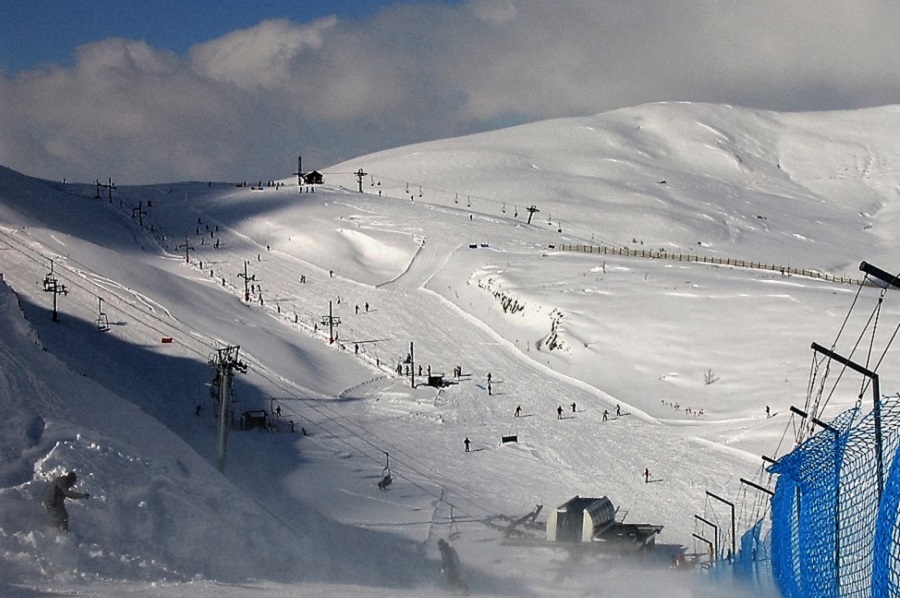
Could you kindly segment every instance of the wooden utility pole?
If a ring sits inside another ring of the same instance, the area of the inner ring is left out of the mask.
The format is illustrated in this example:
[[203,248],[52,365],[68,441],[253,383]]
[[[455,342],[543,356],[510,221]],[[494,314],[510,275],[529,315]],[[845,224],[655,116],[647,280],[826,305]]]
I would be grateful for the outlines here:
[[336,338],[334,328],[341,324],[340,317],[333,316],[332,301],[329,301],[329,312],[328,316],[322,316],[322,325],[329,325],[329,343],[331,344],[335,342]]
[[216,377],[219,382],[218,395],[219,404],[218,417],[217,453],[219,470],[224,472],[227,442],[227,430],[231,419],[231,415],[229,407],[232,395],[231,387],[234,370],[245,374],[249,366],[238,359],[239,346],[230,346],[223,349],[218,349],[215,355],[210,358],[209,364],[216,368]]
[[364,172],[362,168],[361,168],[355,173],[358,179],[359,191],[361,194],[363,191],[363,177],[367,175],[369,173]]
[[43,291],[53,293],[52,314],[52,322],[58,322],[57,299],[59,294],[67,295],[68,293],[66,285],[60,285],[54,275],[53,269],[54,265],[52,260],[50,261],[51,271],[46,276],[43,282]]
[[541,211],[534,205],[533,205],[525,209],[529,212],[528,220],[527,218],[527,224],[531,224],[534,213]]

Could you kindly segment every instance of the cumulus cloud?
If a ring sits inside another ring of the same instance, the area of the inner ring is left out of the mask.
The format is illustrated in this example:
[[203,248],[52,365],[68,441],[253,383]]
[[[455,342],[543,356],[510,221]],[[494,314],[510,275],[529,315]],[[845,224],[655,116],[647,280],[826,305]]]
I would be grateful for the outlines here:
[[323,45],[325,36],[336,23],[335,16],[306,25],[299,26],[286,20],[269,20],[249,29],[232,32],[222,37],[193,47],[189,58],[191,66],[196,72],[217,81],[231,83],[245,89],[260,88],[283,88],[292,86],[293,67],[302,57],[304,51],[314,52]]
[[853,0],[676,0],[648,3],[613,0],[469,0],[463,3],[419,2],[394,4],[360,21],[329,17],[306,23],[271,19],[199,44],[180,55],[129,39],[107,39],[79,47],[73,67],[50,66],[0,79],[0,163],[37,176],[90,180],[112,176],[123,182],[199,179],[237,180],[288,176],[298,152],[310,166],[317,168],[383,148],[545,118],[590,114],[651,101],[678,100],[720,102],[780,110],[840,109],[898,102],[900,94],[898,39],[890,27],[900,16],[900,4],[879,0],[861,3]]

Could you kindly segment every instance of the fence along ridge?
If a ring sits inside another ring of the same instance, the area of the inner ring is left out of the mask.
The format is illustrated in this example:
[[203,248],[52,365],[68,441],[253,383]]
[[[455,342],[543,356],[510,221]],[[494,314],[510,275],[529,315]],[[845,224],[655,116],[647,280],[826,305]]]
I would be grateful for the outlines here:
[[818,271],[753,261],[697,255],[675,254],[664,251],[648,249],[630,249],[626,247],[614,247],[603,245],[551,244],[550,248],[562,251],[634,257],[703,263],[778,272],[782,274],[790,274],[843,284],[860,285],[863,280],[845,276],[836,276]]

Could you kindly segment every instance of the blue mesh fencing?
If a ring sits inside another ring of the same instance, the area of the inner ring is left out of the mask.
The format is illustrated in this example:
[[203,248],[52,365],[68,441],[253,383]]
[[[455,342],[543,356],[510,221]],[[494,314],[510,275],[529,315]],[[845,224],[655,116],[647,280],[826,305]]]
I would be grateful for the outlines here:
[[886,405],[882,401],[882,420],[895,425],[885,435],[885,453],[894,457],[885,467],[886,478],[878,513],[874,538],[872,588],[872,597],[883,598],[900,596],[900,459],[895,459],[900,441],[896,428],[898,417],[893,405]]
[[845,437],[845,446],[840,474],[840,490],[837,496],[838,522],[838,569],[839,595],[849,597],[867,597],[872,595],[874,567],[874,546],[876,535],[876,526],[882,494],[880,486],[884,486],[886,473],[891,467],[897,448],[897,430],[900,423],[900,402],[882,400],[878,409],[881,426],[880,455],[876,432],[876,412],[872,411],[854,426]]
[[879,510],[875,539],[873,571],[873,580],[872,597],[883,598],[900,596],[900,554],[897,549],[900,544],[900,460],[894,459],[884,490]]
[[740,583],[742,588],[753,589],[763,595],[770,596],[776,593],[772,576],[770,548],[770,534],[771,530],[765,519],[760,519],[744,533],[740,540],[740,545],[733,566],[733,575],[736,581]]
[[771,501],[771,514],[772,524],[770,553],[772,558],[772,572],[775,583],[785,598],[798,598],[804,595],[802,591],[799,558],[799,496],[796,482],[790,476],[780,476],[776,483],[775,491]]
[[773,579],[782,595],[789,598],[900,596],[900,515],[900,467],[894,460],[900,441],[900,399],[882,399],[877,411],[882,437],[876,435],[876,414],[874,410],[860,418],[858,408],[845,411],[830,424],[832,428],[820,431],[769,468],[770,472],[780,474],[772,501],[771,562]]
[[[769,472],[781,474],[775,492],[784,484],[782,492],[792,489],[780,479],[787,477],[793,481],[794,500],[773,500],[773,521],[790,521],[790,517],[797,517],[796,533],[773,535],[773,541],[790,542],[789,546],[773,546],[773,554],[792,556],[790,563],[774,562],[776,582],[792,574],[796,579],[790,590],[798,593],[787,593],[789,588],[778,587],[785,596],[815,596],[821,598],[837,596],[837,541],[836,524],[839,512],[836,507],[836,498],[838,494],[840,465],[843,447],[841,440],[846,434],[857,413],[856,408],[840,414],[831,425],[835,431],[824,430],[813,436],[769,468]],[[791,504],[796,510],[796,514],[776,513],[776,507],[783,507]],[[779,569],[787,563],[794,570],[789,573]]]

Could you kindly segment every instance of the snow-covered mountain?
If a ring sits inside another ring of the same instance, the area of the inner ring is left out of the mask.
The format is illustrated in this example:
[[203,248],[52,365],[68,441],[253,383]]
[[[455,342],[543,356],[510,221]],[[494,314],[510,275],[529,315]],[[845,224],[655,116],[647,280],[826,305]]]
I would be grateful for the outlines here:
[[[75,592],[89,596],[441,595],[450,590],[439,575],[438,538],[451,539],[475,595],[646,595],[665,587],[670,595],[720,595],[701,574],[667,569],[672,551],[704,552],[695,514],[719,523],[729,544],[728,513],[709,501],[707,490],[737,503],[738,532],[766,513],[766,501],[739,482],[742,477],[767,485],[761,458],[789,452],[796,423],[788,409],[807,401],[812,340],[830,346],[840,329],[862,330],[881,289],[796,275],[801,270],[861,280],[860,260],[897,271],[897,107],[837,113],[784,114],[688,103],[646,105],[585,118],[557,120],[390,150],[323,169],[325,184],[311,189],[288,176],[275,185],[243,172],[230,183],[197,182],[114,188],[37,180],[0,168],[0,413],[0,584],[4,596]],[[545,513],[573,496],[610,496],[624,521],[664,525],[655,555],[629,559],[502,544],[503,526],[541,504]],[[235,376],[235,414],[263,409],[272,414],[273,431],[231,429],[224,472],[216,469],[217,418],[210,390],[216,351],[236,345],[249,370]],[[39,501],[49,478],[73,468],[91,499],[69,502],[72,534],[54,532]],[[897,350],[881,354],[900,318],[895,297],[888,293],[871,344],[886,393],[894,393],[899,378]],[[858,379],[834,394],[820,415],[825,418],[857,400]],[[692,260],[734,259],[767,266],[737,268]],[[629,255],[568,251],[584,245],[629,250]],[[384,492],[375,487],[388,463],[395,482]],[[449,383],[441,388],[425,384],[429,372]],[[417,385],[404,375],[410,351]]]

